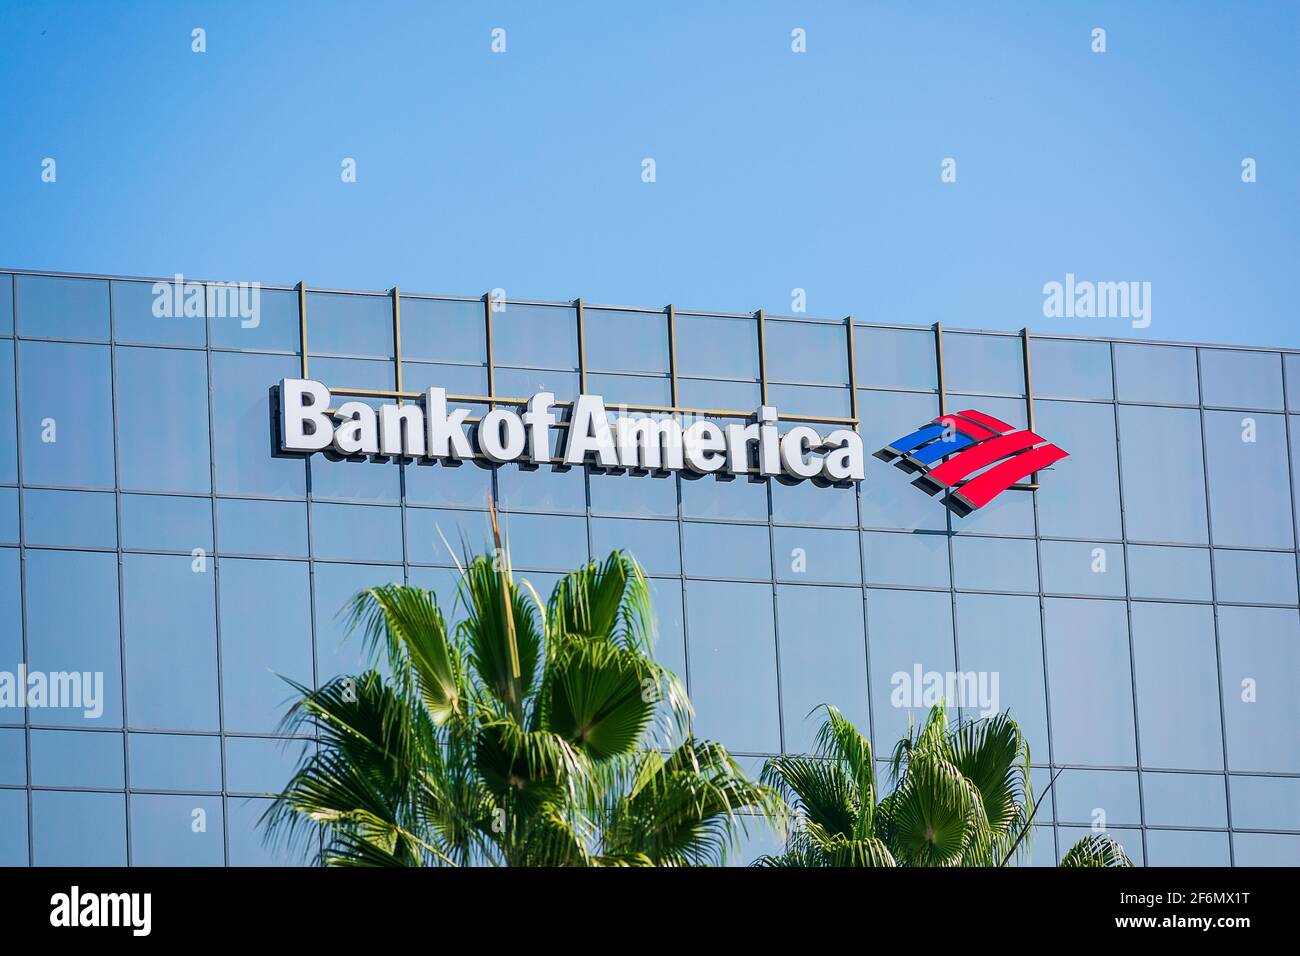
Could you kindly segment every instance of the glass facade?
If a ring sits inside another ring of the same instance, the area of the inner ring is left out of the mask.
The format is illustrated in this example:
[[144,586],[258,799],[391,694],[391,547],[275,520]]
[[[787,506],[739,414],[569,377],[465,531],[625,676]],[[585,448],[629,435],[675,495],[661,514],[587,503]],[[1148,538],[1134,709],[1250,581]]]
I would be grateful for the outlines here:
[[[260,289],[259,317],[157,317],[151,281],[0,273],[0,669],[104,675],[94,707],[0,706],[0,865],[248,865],[297,859],[263,843],[257,820],[308,740],[281,733],[291,680],[313,685],[359,667],[359,642],[345,640],[339,610],[360,587],[397,580],[453,594],[452,548],[485,544],[489,494],[501,504],[516,569],[545,594],[557,575],[617,546],[631,550],[649,572],[659,621],[658,654],[687,681],[701,735],[719,739],[755,772],[765,755],[808,749],[821,702],[835,703],[870,734],[880,757],[925,709],[906,681],[928,673],[985,675],[992,697],[960,702],[972,716],[990,702],[1012,711],[1029,737],[1038,790],[1059,770],[1035,827],[1032,864],[1049,866],[1089,827],[1106,827],[1139,864],[1300,864],[1300,653],[1295,487],[1300,478],[1300,355],[1270,351],[1021,336],[755,316],[478,301],[417,296],[376,294]],[[270,387],[305,370],[311,375],[333,388],[409,393],[440,384],[481,412],[484,398],[601,393],[607,404],[745,414],[765,400],[824,429],[856,417],[868,453],[945,412],[972,407],[1036,431],[1071,456],[967,517],[954,517],[892,466],[867,456],[867,479],[853,488],[468,464],[452,467],[273,456]],[[773,838],[756,833],[748,852],[768,850]]]

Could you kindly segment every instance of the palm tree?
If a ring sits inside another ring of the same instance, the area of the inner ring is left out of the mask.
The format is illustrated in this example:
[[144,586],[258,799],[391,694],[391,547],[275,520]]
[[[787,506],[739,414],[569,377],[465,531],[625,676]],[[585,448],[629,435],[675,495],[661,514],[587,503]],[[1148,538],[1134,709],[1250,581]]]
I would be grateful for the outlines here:
[[[950,724],[944,707],[933,707],[924,725],[910,731],[896,746],[888,766],[895,789],[879,798],[871,745],[835,707],[826,706],[827,715],[818,732],[814,756],[777,756],[766,763],[761,779],[776,788],[794,809],[794,825],[783,854],[764,856],[754,863],[760,866],[1004,866],[1022,850],[1039,803],[1032,803],[1028,745],[1016,722],[1005,712],[986,719]],[[1131,866],[1122,848],[1105,834],[1092,834],[1080,841],[1062,859],[1061,866]]]
[[784,821],[784,805],[770,788],[747,779],[723,746],[689,735],[690,707],[679,679],[652,659],[653,621],[647,584],[636,562],[621,551],[563,577],[544,604],[527,581],[516,583],[493,511],[496,556],[466,557],[456,603],[464,617],[451,626],[431,591],[397,584],[370,588],[354,598],[351,624],[362,631],[377,669],[331,681],[317,690],[295,684],[299,696],[285,726],[319,735],[319,752],[304,756],[291,780],[263,817],[271,839],[314,842],[325,865],[689,865],[722,862],[751,819],[770,825]]

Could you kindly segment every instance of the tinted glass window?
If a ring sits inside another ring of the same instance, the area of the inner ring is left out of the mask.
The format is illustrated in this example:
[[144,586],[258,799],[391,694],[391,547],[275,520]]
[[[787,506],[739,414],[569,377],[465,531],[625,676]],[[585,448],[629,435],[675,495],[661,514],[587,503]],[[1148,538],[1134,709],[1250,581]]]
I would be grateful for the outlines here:
[[129,733],[127,737],[131,783],[134,788],[207,791],[218,791],[222,788],[220,737],[193,734],[177,735],[146,733]]
[[127,862],[125,818],[125,794],[119,793],[48,791],[35,791],[31,794],[32,812],[32,835],[34,862],[38,866],[125,866]]
[[160,495],[122,494],[120,500],[123,547],[154,550],[189,551],[197,548],[212,552],[212,516],[210,499],[201,497],[177,497]]
[[132,866],[222,866],[224,862],[224,825],[221,798],[133,793],[131,797],[131,836]]
[[[326,563],[318,562],[313,565],[316,639],[317,681],[320,687],[339,675],[358,675],[374,665],[367,652],[363,633],[348,631],[353,599],[360,592],[370,588],[392,583],[403,583],[402,569],[398,567]],[[443,612],[448,615],[452,609],[449,603]],[[387,668],[378,668],[386,674]]]
[[392,299],[388,296],[309,292],[307,296],[307,340],[309,353],[334,354],[357,356],[393,357],[393,332]]
[[1054,756],[1055,762],[1101,765],[1135,765],[1136,759],[1129,647],[1125,602],[1113,601],[1054,599],[1044,600]]
[[578,368],[576,309],[567,307],[536,306],[507,303],[502,311],[493,311],[491,316],[493,357],[496,364],[574,370]]
[[876,752],[885,754],[907,733],[909,722],[923,723],[930,708],[936,701],[926,696],[927,675],[934,671],[942,681],[955,670],[951,599],[948,593],[909,591],[869,590],[866,600],[871,682],[871,700]]
[[724,518],[743,520],[767,521],[768,516],[768,484],[764,481],[750,481],[746,479],[722,480],[712,477],[688,477],[684,473],[680,484],[683,515],[689,517]]
[[505,510],[523,510],[585,512],[587,498],[584,468],[557,469],[547,466],[526,470],[511,462],[497,468],[498,503]]
[[1297,603],[1297,589],[1295,556],[1289,552],[1239,551],[1215,549],[1213,553],[1216,591],[1219,600],[1228,602],[1293,605]]
[[832,385],[848,385],[847,333],[844,326],[775,320],[765,320],[764,333],[766,337],[767,375],[769,382],[787,382]]
[[588,477],[592,513],[676,516],[678,511],[676,477],[612,475],[593,472]]
[[12,335],[14,330],[13,319],[13,281],[14,277],[10,274],[0,273],[0,335]]
[[1114,348],[1118,394],[1120,401],[1196,405],[1199,399],[1196,353],[1192,348],[1122,344],[1117,343]]
[[1142,764],[1158,768],[1220,770],[1223,764],[1218,687],[1218,669],[1212,608],[1202,605],[1141,603],[1133,604],[1131,614]]
[[112,281],[111,285],[114,337],[117,342],[137,342],[202,347],[206,344],[205,311],[205,287],[200,284],[185,284]]
[[[695,732],[698,736],[719,741],[736,753],[780,753],[780,727],[772,585],[691,581],[687,583],[686,603],[692,703],[696,712]],[[746,687],[746,694],[736,695],[735,687]]]
[[128,715],[132,727],[155,729],[219,730],[214,586],[211,562],[198,566],[187,556],[130,555],[123,555],[123,613],[126,636]]
[[16,427],[14,363],[14,345],[11,340],[0,341],[0,481],[17,482],[17,431]]
[[695,577],[772,579],[771,551],[768,528],[764,526],[686,522],[682,530],[686,574]]
[[1120,509],[1114,407],[1110,405],[1042,401],[1035,403],[1035,432],[1070,455],[1039,475],[1040,488],[1037,494],[1040,534],[1050,536],[1118,539],[1121,535]]
[[1281,356],[1277,353],[1218,349],[1199,349],[1200,359],[1203,403],[1208,406],[1222,406],[1282,410],[1283,404]]
[[1228,833],[1216,832],[1167,830],[1151,829],[1146,832],[1147,866],[1207,867],[1230,866],[1230,857]]
[[856,384],[864,388],[910,388],[933,389],[937,387],[937,370],[934,333],[927,330],[916,330],[855,327],[855,340]]
[[306,467],[302,459],[295,457],[274,458],[271,388],[284,378],[295,378],[301,375],[300,363],[291,357],[215,353],[211,356],[214,417],[213,439],[218,493],[301,496],[305,493]]
[[400,508],[357,505],[313,503],[311,510],[312,549],[315,557],[322,559],[401,562],[403,555],[402,514]]
[[1057,398],[1094,399],[1111,399],[1113,395],[1110,353],[1110,347],[1108,343],[1041,339],[1033,339],[1031,349],[1034,396]]
[[113,405],[109,348],[101,346],[36,342],[22,342],[19,347],[23,443],[24,481],[35,484],[54,484],[112,488],[114,484]]
[[402,296],[400,301],[402,328],[402,353],[404,359],[419,359],[432,361],[486,363],[486,331],[484,305],[479,301],[464,302],[414,298]]
[[860,431],[865,445],[866,479],[860,486],[861,523],[864,527],[904,530],[947,530],[946,510],[933,499],[921,493],[911,485],[909,477],[893,466],[874,457],[874,452],[927,424],[938,414],[938,399],[932,395],[863,391],[859,392]]
[[307,556],[307,508],[303,502],[226,499],[219,499],[217,503],[218,531],[221,552],[227,554],[245,554],[279,556]]
[[809,481],[790,484],[774,480],[770,485],[771,490],[773,519],[776,523],[844,526],[853,528],[857,523],[857,487],[822,487]]
[[680,542],[677,522],[616,519],[593,519],[591,526],[593,556],[600,561],[613,550],[626,550],[651,574],[681,574]]
[[81,731],[41,730],[34,729],[30,732],[32,785],[56,787],[119,788],[124,787],[124,742],[121,732],[101,733]]
[[1122,545],[1101,543],[1044,541],[1040,545],[1044,591],[1062,594],[1125,597],[1124,553]]
[[772,532],[776,579],[793,583],[837,583],[857,585],[861,583],[861,570],[859,558],[859,539],[856,531],[777,527]]
[[[252,300],[256,310],[254,315],[244,315],[227,307],[224,315],[218,315],[219,308],[209,309],[214,314],[209,317],[211,344],[215,348],[301,352],[298,297],[297,291],[258,289]],[[229,296],[231,291],[223,291],[222,295]]]
[[940,534],[867,532],[863,536],[863,553],[867,584],[904,585],[946,588],[950,586],[948,538]]
[[585,357],[588,368],[610,371],[666,372],[670,369],[667,314],[586,308],[584,312]]
[[513,566],[523,569],[543,569],[567,572],[576,569],[589,561],[586,518],[515,513],[505,517],[503,531],[507,536]]
[[[1122,443],[1121,463],[1126,507],[1127,533],[1130,539],[1155,542],[1206,543],[1207,535],[1204,475],[1199,414],[1191,410],[1127,406],[1119,408]],[[1156,476],[1167,476],[1169,480],[1158,480]]]
[[1294,778],[1229,775],[1229,782],[1232,802],[1234,826],[1243,828],[1300,830],[1300,779]]
[[944,385],[947,391],[1017,395],[1024,395],[1023,344],[1021,338],[1013,336],[963,333],[943,334]]
[[951,543],[956,587],[982,590],[1025,591],[1038,591],[1037,558],[1034,541],[973,537],[955,537]]
[[817,729],[826,715],[821,704],[835,705],[864,732],[869,726],[863,606],[861,592],[855,588],[779,586],[777,590],[777,621],[780,644],[781,692],[786,752],[812,752]]
[[84,492],[25,489],[23,493],[26,543],[30,545],[71,546],[114,548],[117,543],[117,516],[115,495],[110,492]]
[[1212,593],[1209,552],[1205,549],[1129,545],[1127,550],[1128,560],[1129,585],[1133,597],[1196,600],[1211,601]]
[[170,349],[118,348],[116,354],[118,382],[117,406],[121,485],[126,489],[207,492],[211,489],[211,462],[209,450],[207,361],[203,353]]
[[1149,772],[1144,770],[1142,777],[1144,809],[1147,824],[1159,826],[1188,826],[1227,827],[1224,775]]
[[1300,683],[1300,621],[1295,610],[1225,606],[1218,609],[1219,635],[1228,759],[1230,770],[1294,773],[1300,772],[1300,735],[1275,733],[1275,727],[1300,727],[1300,699],[1293,691]]
[[753,318],[677,314],[676,319],[676,332],[678,372],[684,375],[730,377],[756,380],[759,373],[757,321]]
[[1061,772],[1054,786],[1057,820],[1064,823],[1099,824],[1103,826],[1132,824],[1137,826],[1142,823],[1137,773],[1133,771],[1066,769]]
[[107,340],[110,332],[109,292],[107,282],[103,280],[38,276],[16,276],[18,328],[19,334],[30,337]]
[[1287,454],[1287,438],[1283,416],[1212,411],[1205,413],[1205,436],[1209,469],[1210,513],[1216,545],[1292,548],[1294,543],[1293,522],[1277,518],[1287,515],[1291,506],[1290,475]]

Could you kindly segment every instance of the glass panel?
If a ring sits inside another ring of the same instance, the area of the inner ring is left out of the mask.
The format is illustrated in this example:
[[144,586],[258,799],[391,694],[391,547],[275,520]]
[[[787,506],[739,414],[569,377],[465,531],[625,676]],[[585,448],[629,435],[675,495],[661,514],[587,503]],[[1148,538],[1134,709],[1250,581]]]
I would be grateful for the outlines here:
[[1043,541],[1040,547],[1044,591],[1060,594],[1125,597],[1124,550],[1120,544]]
[[121,732],[106,733],[34,729],[30,732],[32,782],[34,786],[102,788],[122,788],[124,784],[124,742]]
[[1040,488],[1037,494],[1040,533],[1049,536],[1117,539],[1121,537],[1117,452],[1113,406],[1062,402],[1043,401],[1035,403],[1036,433],[1070,454],[1039,474]]
[[868,532],[863,535],[863,552],[867,584],[900,585],[945,588],[950,587],[948,539],[945,535],[916,533],[909,534]]
[[592,472],[588,478],[592,513],[676,516],[678,511],[677,498],[677,481],[675,476],[654,476],[614,475]]
[[17,482],[17,471],[18,451],[15,404],[14,351],[14,344],[11,340],[0,341],[0,481],[9,482]]
[[841,325],[773,320],[765,320],[767,375],[769,382],[786,382],[844,386],[848,384],[847,330]]
[[[821,386],[768,384],[768,403],[776,407],[779,413],[846,418],[851,414],[850,393],[847,387],[834,388]],[[830,430],[825,426],[813,425],[823,432]]]
[[[311,493],[313,497],[345,500],[398,502],[401,492],[401,468],[390,460],[340,459],[333,455],[317,454],[309,459]],[[383,400],[376,399],[367,401],[373,408],[383,404]]]
[[142,733],[128,733],[127,740],[131,783],[133,788],[178,790],[221,791],[221,766],[220,737],[193,734],[177,735]]
[[778,527],[773,530],[773,545],[777,580],[800,584],[831,583],[859,585],[861,581],[860,550],[857,530],[848,531],[786,527]]
[[488,500],[492,493],[492,469],[483,464],[468,461],[458,465],[452,465],[445,462],[429,465],[420,462],[403,467],[407,502],[413,504],[458,505],[486,509]]
[[914,488],[908,475],[873,456],[875,451],[927,424],[938,414],[938,399],[931,395],[864,391],[859,391],[859,412],[866,455],[866,479],[860,486],[861,523],[863,527],[905,530],[947,530],[946,509],[938,502]]
[[1129,545],[1127,551],[1129,582],[1132,596],[1136,598],[1156,598],[1211,601],[1212,589],[1209,552],[1205,549]]
[[1024,395],[1023,342],[1018,336],[948,332],[943,334],[944,383],[946,391]]
[[[393,324],[392,301],[391,296],[308,292],[306,305],[308,350],[310,354],[334,354],[388,358],[393,356]],[[360,388],[356,383],[347,383]]]
[[402,346],[403,358],[447,362],[486,363],[486,330],[484,304],[480,301],[452,301],[416,298],[402,295],[400,299]]
[[512,563],[515,568],[553,570],[566,573],[586,564],[589,559],[586,521],[585,517],[568,517],[515,513],[504,516],[503,532],[507,537]]
[[[952,515],[950,519],[954,533],[960,535],[975,532],[989,534],[1028,536],[1034,534],[1034,513],[1032,492],[1012,489],[999,495],[988,504],[964,517]],[[932,505],[942,507],[936,499],[930,499]],[[920,493],[914,488],[910,488],[914,492]]]
[[227,307],[225,316],[209,317],[211,343],[213,348],[284,351],[299,353],[301,346],[298,295],[296,291],[259,289],[256,296],[257,313],[255,317],[239,317]]
[[1147,825],[1226,827],[1225,777],[1221,774],[1215,775],[1142,771],[1142,780],[1144,809]]
[[0,488],[0,541],[11,544],[17,544],[19,540],[19,516],[18,489],[10,487]]
[[121,793],[35,791],[31,793],[33,858],[36,866],[125,866],[127,862],[125,818],[125,795]]
[[[79,706],[44,708],[33,720],[40,723],[66,725],[121,726],[122,716],[120,652],[118,617],[118,559],[115,553],[28,550],[25,557],[26,572],[28,660],[30,672],[66,672],[80,674],[80,694],[74,684],[66,685]],[[75,582],[76,600],[68,600],[70,582]],[[61,695],[60,703],[69,699]]]
[[1122,344],[1117,343],[1114,347],[1118,396],[1121,401],[1196,405],[1199,400],[1196,354],[1193,349],[1180,347]]
[[[434,364],[404,361],[403,365],[403,391],[424,393],[429,387],[440,387],[445,389],[449,395],[487,396],[487,368],[477,366]],[[481,414],[482,406],[475,406],[474,415]]]
[[216,460],[217,493],[258,494],[301,497],[305,494],[306,466],[300,457],[274,457],[271,388],[284,378],[295,378],[301,375],[300,363],[291,357],[214,353],[211,357],[214,418],[213,441]]
[[773,520],[779,523],[855,527],[857,523],[857,487],[822,487],[810,481],[788,484],[779,480],[771,483]]
[[301,502],[290,502],[255,500],[219,499],[217,505],[219,543],[222,554],[243,554],[306,557],[308,546],[306,505]]
[[28,848],[27,792],[23,790],[5,790],[0,790],[0,867],[8,867],[27,866],[29,861]]
[[[25,786],[27,782],[27,764],[25,734],[24,728],[0,729],[0,785],[12,785]],[[13,714],[7,713],[8,705],[5,710],[0,710],[0,718],[8,719],[15,716],[20,721],[23,715],[20,711]]]
[[[19,549],[15,548],[0,548],[0,656],[0,660],[14,662],[26,659],[23,642]],[[10,712],[0,709],[0,723],[22,723],[24,718],[21,709]]]
[[761,390],[758,382],[739,382],[681,378],[678,383],[678,406],[685,408],[746,412],[758,409],[761,403]]
[[780,654],[782,712],[786,753],[812,753],[817,729],[825,718],[824,704],[834,705],[865,734],[869,729],[866,660],[862,595],[857,588],[782,586],[778,586],[776,601]]
[[82,492],[23,489],[26,545],[98,547],[114,549],[117,545],[117,519],[115,495],[110,492]]
[[[317,357],[313,356],[309,363],[309,374],[313,379],[323,382],[332,389],[366,389],[382,391],[394,390],[396,382],[396,364],[390,360],[351,358]],[[341,395],[334,400],[338,402],[355,396]]]
[[211,504],[209,498],[134,494],[123,494],[120,499],[123,546],[129,548],[191,552],[197,548],[211,553],[213,530]]
[[22,342],[19,351],[23,429],[23,457],[24,481],[34,484],[56,484],[111,488],[114,484],[114,464],[111,371],[108,347],[38,342]]
[[766,526],[685,522],[682,531],[686,575],[696,577],[771,579],[772,573],[769,532]]
[[559,401],[575,401],[581,387],[577,372],[507,368],[498,366],[495,370],[494,385],[495,396],[506,398],[528,398],[539,392],[548,391],[553,393]]
[[[960,670],[968,677],[961,686],[965,694],[963,714],[968,718],[988,716],[997,711],[1010,710],[1029,743],[1031,759],[1046,763],[1049,754],[1040,615],[1037,598],[996,595],[958,594],[956,598],[958,654]],[[974,680],[974,697],[969,697],[972,675]]]
[[672,406],[671,381],[666,377],[637,376],[622,374],[611,374],[589,373],[587,389],[588,393],[602,396],[612,417],[628,414],[628,409],[621,406],[637,406],[668,407]]
[[1135,765],[1136,759],[1129,645],[1125,603],[1119,601],[1052,599],[1044,600],[1054,761],[1058,763],[1102,765]]
[[152,729],[219,730],[216,627],[213,579],[206,563],[200,572],[188,556],[129,555],[123,555],[123,612],[126,635],[128,714],[131,726]]
[[[205,293],[203,285],[187,283],[182,288],[171,282],[161,283],[112,281],[111,287],[114,339],[119,342],[139,342],[186,346],[202,348],[206,344],[205,311]],[[187,314],[187,308],[198,314]]]
[[1233,825],[1240,828],[1300,830],[1300,778],[1242,776],[1233,774],[1228,776],[1233,812]]
[[1002,591],[1038,591],[1037,558],[1034,541],[1025,540],[966,537],[954,537],[952,552],[956,587],[961,588]]
[[1215,549],[1213,555],[1217,596],[1220,601],[1263,604],[1297,604],[1297,586],[1295,556],[1290,552],[1234,551]]
[[1020,428],[1026,428],[1028,424],[1027,418],[1028,406],[1025,400],[972,394],[968,395],[957,394],[949,390],[947,394],[947,410],[957,412],[969,408],[974,408],[1001,419],[1007,423]]
[[[1135,406],[1126,406],[1119,409],[1121,439],[1121,462],[1126,504],[1127,535],[1131,540],[1206,543],[1208,539],[1203,465],[1199,416],[1196,411]],[[1157,480],[1159,476],[1170,476],[1168,480]]]
[[14,277],[10,274],[0,273],[0,335],[13,335],[14,330],[13,313],[13,281]]
[[[326,563],[318,562],[313,565],[316,639],[317,684],[322,687],[336,676],[360,674],[372,667],[373,663],[367,653],[364,635],[359,632],[348,633],[352,599],[363,590],[390,583],[403,584],[403,570],[399,567]],[[452,607],[449,603],[443,613],[449,613]],[[381,673],[387,673],[387,667],[379,667]]]
[[19,334],[30,337],[107,340],[110,334],[109,285],[104,280],[39,276],[16,276],[16,304]]
[[1134,667],[1136,674],[1139,730],[1143,765],[1160,768],[1214,770],[1223,769],[1223,757],[1213,608],[1203,605],[1135,603],[1131,609]]
[[[719,741],[734,753],[779,753],[781,743],[772,585],[690,581],[686,584],[686,604],[692,702],[696,712],[694,731],[701,738]],[[742,695],[735,692],[739,686],[746,690]]]
[[1243,833],[1238,832],[1233,834],[1233,851],[1235,865],[1239,867],[1288,866],[1300,866],[1300,835],[1266,834]]
[[[132,866],[224,866],[224,824],[221,798],[205,797],[133,793],[130,797]],[[195,827],[199,818],[203,821],[203,827]]]
[[284,677],[310,686],[312,679],[312,641],[308,571],[304,562],[256,560],[222,558],[219,563],[219,577],[224,715],[225,729],[238,732],[272,732],[276,729],[294,695]]
[[1092,399],[1113,399],[1113,393],[1109,343],[1058,340],[1034,338],[1031,343],[1031,363],[1034,393],[1036,397]]
[[682,473],[681,489],[682,515],[689,517],[726,518],[742,520],[768,521],[768,508],[767,481],[753,481],[743,478],[724,480],[713,477],[695,477]]
[[1231,865],[1228,834],[1223,832],[1186,831],[1150,829],[1146,833],[1147,860],[1146,865],[1157,867],[1171,866],[1178,867],[1226,867]]
[[258,866],[301,866],[315,859],[316,849],[309,841],[293,846],[266,843],[261,820],[271,802],[266,798],[242,797],[226,799],[229,852],[229,865],[233,867]]
[[1202,398],[1204,405],[1283,410],[1283,394],[1281,359],[1278,353],[1203,348],[1199,350],[1202,382]]
[[403,559],[402,513],[400,508],[358,505],[313,503],[311,507],[312,548],[314,557],[321,559],[373,561],[400,563]]
[[504,464],[497,469],[498,497],[501,509],[518,511],[522,510],[586,512],[586,495],[585,472],[583,468],[556,469],[548,466],[526,469],[516,464]]
[[308,747],[314,746],[310,741],[281,738],[277,739],[227,736],[226,741],[227,792],[265,794],[278,793],[291,777],[296,766]]
[[1059,774],[1054,787],[1057,819],[1061,822],[1106,827],[1113,825],[1138,825],[1142,824],[1137,771],[1122,771],[1066,769]]
[[[1104,831],[1123,848],[1133,865],[1139,867],[1144,866],[1144,855],[1141,830],[1133,828],[1115,828]],[[1059,826],[1058,831],[1058,848],[1062,857],[1078,842],[1093,832],[1090,827],[1081,827]]]
[[1293,548],[1295,540],[1292,521],[1278,518],[1289,514],[1291,506],[1290,474],[1284,416],[1206,411],[1205,416],[1205,434],[1209,472],[1210,510],[1215,545]]
[[[494,363],[504,365],[550,368],[576,371],[578,367],[576,312],[575,308],[507,303],[502,311],[496,311],[495,305],[491,316]],[[498,386],[498,394],[512,394],[504,392]]]
[[669,372],[669,347],[667,313],[652,313],[584,308],[585,357],[588,369],[617,371]]
[[926,330],[916,330],[855,327],[855,347],[856,385],[861,388],[919,388],[932,390],[937,388],[937,369],[934,332]]
[[[432,563],[450,565],[457,559],[463,563],[466,552],[470,555],[490,553],[493,548],[489,516],[482,511],[409,508],[406,513],[408,561],[415,563]],[[503,521],[503,533],[508,533],[517,516],[511,516]],[[517,567],[519,562],[512,548],[512,559]]]
[[735,317],[677,314],[676,319],[676,349],[679,375],[732,377],[757,380],[759,373],[757,321],[751,317]]
[[204,354],[172,349],[117,348],[117,407],[121,486],[127,489],[208,492],[211,488],[211,462],[209,448],[207,367]]
[[866,600],[871,682],[870,698],[873,716],[874,746],[877,753],[887,754],[908,731],[909,720],[917,724],[923,723],[931,706],[939,701],[925,692],[932,672],[938,673],[940,687],[945,686],[947,675],[955,671],[952,608],[950,594],[918,591],[869,590]]
[[1277,734],[1275,729],[1300,727],[1300,698],[1294,691],[1300,684],[1300,624],[1295,610],[1225,606],[1218,608],[1219,637],[1229,770],[1300,773],[1300,734]]
[[591,525],[593,555],[597,561],[603,560],[612,550],[626,550],[640,563],[648,574],[681,574],[681,558],[678,526],[675,521],[659,521],[616,519],[593,519]]

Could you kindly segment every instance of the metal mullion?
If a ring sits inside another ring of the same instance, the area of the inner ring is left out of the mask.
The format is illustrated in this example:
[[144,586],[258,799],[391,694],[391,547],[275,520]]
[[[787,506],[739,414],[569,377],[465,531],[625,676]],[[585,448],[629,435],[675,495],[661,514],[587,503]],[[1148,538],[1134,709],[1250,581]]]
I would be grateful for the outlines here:
[[124,610],[125,606],[121,516],[121,461],[118,408],[118,389],[117,350],[114,308],[110,285],[109,294],[110,344],[110,386],[112,419],[116,544],[117,584],[119,638],[119,677],[121,692],[122,758],[124,777],[123,799],[126,845],[126,866],[132,866],[132,848],[131,807],[127,791],[130,787],[130,770],[127,755],[127,729],[129,722],[127,691],[127,664]]
[[306,314],[306,292],[305,283],[301,281],[295,287],[297,292],[301,358],[301,372],[303,380],[309,378],[308,361],[308,336]]
[[587,373],[585,357],[585,337],[583,300],[580,296],[571,303],[576,313],[576,325],[578,354],[579,394],[587,394]]
[[495,370],[493,340],[493,329],[491,292],[483,294],[485,345],[487,376],[487,391],[489,398],[488,402],[489,408],[494,408],[495,386]]
[[762,405],[768,405],[768,387],[766,353],[765,318],[763,309],[759,309],[753,316],[756,320],[757,325],[760,389],[760,400]]
[[673,407],[677,407],[679,403],[678,380],[676,349],[676,317],[674,304],[669,303],[666,308],[668,329],[669,359],[670,389],[670,401]]
[[[26,576],[25,508],[23,478],[23,424],[19,343],[15,336],[13,363],[18,489],[20,615],[20,634],[24,661],[30,661],[28,626]],[[33,798],[31,756],[31,718],[30,707],[24,697],[23,718],[26,767],[27,856],[29,868],[34,865]],[[17,332],[18,300],[18,284],[13,281],[15,332]]]

